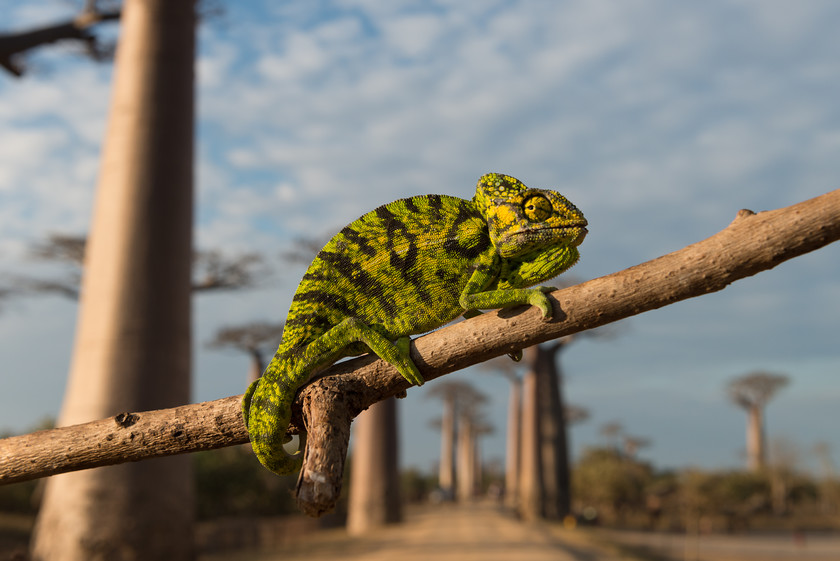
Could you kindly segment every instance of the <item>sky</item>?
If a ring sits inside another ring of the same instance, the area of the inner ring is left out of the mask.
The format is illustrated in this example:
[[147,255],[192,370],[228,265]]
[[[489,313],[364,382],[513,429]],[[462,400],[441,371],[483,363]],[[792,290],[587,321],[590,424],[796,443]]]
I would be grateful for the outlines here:
[[[477,178],[490,170],[514,175],[531,187],[558,189],[584,212],[590,224],[580,263],[565,276],[578,282],[612,273],[702,240],[727,226],[741,207],[759,211],[791,205],[840,187],[840,4],[832,0],[792,3],[780,0],[468,1],[259,1],[218,3],[225,9],[200,25],[197,62],[196,240],[198,248],[261,252],[278,267],[272,277],[253,290],[197,296],[194,301],[194,401],[204,401],[244,392],[247,356],[205,346],[219,328],[259,320],[281,322],[305,266],[281,262],[298,238],[326,238],[368,210],[397,198],[432,193],[471,198]],[[839,460],[840,383],[840,245],[835,244],[713,293],[619,322],[611,339],[582,338],[561,354],[567,401],[588,409],[591,418],[570,429],[574,451],[607,443],[599,429],[618,421],[628,434],[651,440],[639,456],[663,468],[736,469],[744,464],[745,414],[728,400],[725,387],[732,378],[758,370],[786,374],[791,381],[767,407],[767,438],[795,444],[803,469],[816,469],[813,446],[825,442]],[[0,282],[18,275],[57,275],[61,268],[32,260],[27,249],[50,234],[84,234],[88,227],[109,100],[112,65],[92,63],[70,45],[42,48],[27,59],[30,71],[22,80],[0,74]],[[0,301],[0,429],[23,431],[59,411],[72,348],[76,305],[57,296]],[[428,397],[432,382],[399,402],[403,465],[430,471],[438,460],[439,439],[429,424],[441,413],[441,403]],[[446,379],[469,381],[487,395],[486,416],[496,430],[481,443],[488,460],[503,458],[508,381],[475,366]],[[41,0],[4,6],[4,31],[56,22],[73,14],[71,2]],[[102,35],[116,38],[118,27],[111,25]]]

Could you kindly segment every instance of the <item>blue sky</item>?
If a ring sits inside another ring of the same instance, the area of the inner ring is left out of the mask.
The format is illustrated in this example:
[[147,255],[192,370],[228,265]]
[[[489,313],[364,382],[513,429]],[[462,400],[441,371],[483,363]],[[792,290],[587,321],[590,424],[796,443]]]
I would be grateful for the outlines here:
[[[530,186],[559,189],[584,211],[591,226],[572,276],[581,281],[614,272],[703,239],[726,226],[741,207],[758,211],[785,206],[837,188],[840,177],[840,47],[840,4],[830,0],[793,3],[778,0],[681,2],[663,0],[585,1],[378,2],[371,0],[279,2],[225,2],[226,14],[201,26],[198,57],[197,244],[203,248],[263,252],[274,260],[299,237],[325,237],[380,203],[415,194],[440,193],[470,198],[479,175],[494,170],[517,176]],[[568,401],[587,407],[593,417],[572,429],[574,447],[603,443],[598,428],[616,419],[632,434],[652,439],[641,455],[662,466],[736,467],[743,463],[745,415],[726,400],[725,385],[730,378],[759,369],[788,374],[792,382],[768,407],[768,435],[795,442],[807,467],[816,442],[828,442],[837,458],[840,448],[836,427],[840,402],[840,246],[834,245],[739,282],[724,291],[631,318],[610,341],[581,340],[562,355]],[[33,72],[22,80],[0,77],[0,275],[49,273],[53,270],[26,257],[26,247],[50,233],[86,232],[108,106],[111,67],[76,57],[70,46],[43,49],[29,60]],[[20,430],[59,410],[72,344],[76,306],[56,297],[5,302],[0,312],[0,427]],[[303,267],[285,265],[269,284],[248,292],[198,296],[195,301],[194,399],[207,400],[243,392],[247,357],[203,347],[219,327],[254,320],[282,320]],[[440,414],[439,405],[417,388],[402,403],[403,461],[427,470],[437,459],[438,441],[427,422]],[[480,369],[453,375],[476,383],[491,397],[486,413],[498,430],[482,444],[488,457],[502,457],[507,381]],[[8,7],[4,27],[11,30],[60,19],[73,12],[70,4],[45,0]]]

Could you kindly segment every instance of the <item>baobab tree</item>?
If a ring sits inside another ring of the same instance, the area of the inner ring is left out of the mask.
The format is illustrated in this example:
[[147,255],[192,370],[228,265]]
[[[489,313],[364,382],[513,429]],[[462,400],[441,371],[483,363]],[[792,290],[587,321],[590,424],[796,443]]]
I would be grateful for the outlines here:
[[443,403],[443,411],[441,421],[441,449],[439,467],[439,480],[438,485],[446,498],[450,500],[455,497],[455,423],[458,412],[472,402],[483,397],[473,386],[465,382],[457,381],[442,381],[427,389],[426,397],[441,399]]
[[353,445],[351,476],[348,503],[347,529],[350,534],[358,535],[386,525],[402,521],[398,458],[399,454],[397,402],[395,396],[375,404],[358,416],[353,423],[352,441]]
[[748,469],[755,471],[763,469],[766,465],[766,452],[764,418],[764,409],[766,405],[778,391],[789,383],[789,378],[784,375],[758,371],[733,379],[727,387],[729,398],[737,405],[745,410],[748,416],[746,440],[747,462]]
[[510,382],[507,433],[506,439],[505,482],[504,500],[506,507],[514,509],[518,506],[519,473],[521,458],[522,379],[518,376],[512,373],[508,378]]
[[[126,0],[123,5],[110,111],[85,262],[78,322],[67,388],[59,418],[59,425],[77,424],[123,412],[165,408],[184,404],[190,400],[191,338],[190,306],[193,215],[193,181],[195,10],[193,0]],[[194,505],[190,458],[178,456],[140,463],[131,463],[60,475],[47,481],[33,540],[32,557],[39,560],[152,559],[188,560],[194,558],[193,531]]]
[[262,374],[267,363],[264,359],[265,354],[268,349],[276,349],[282,337],[284,323],[252,322],[244,325],[223,328],[217,331],[215,338],[208,343],[209,348],[220,348],[229,347],[247,353],[251,359],[248,377],[248,384],[258,379]]

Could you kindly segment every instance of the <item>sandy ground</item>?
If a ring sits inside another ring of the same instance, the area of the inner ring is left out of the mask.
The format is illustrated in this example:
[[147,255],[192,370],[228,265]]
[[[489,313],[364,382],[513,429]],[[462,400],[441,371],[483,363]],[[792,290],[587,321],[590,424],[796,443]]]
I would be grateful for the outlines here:
[[836,534],[810,532],[761,534],[709,535],[692,535],[640,532],[599,531],[599,535],[612,542],[637,546],[642,545],[674,559],[693,561],[827,561],[840,561],[840,537]]
[[350,537],[342,530],[328,531],[312,534],[310,539],[280,550],[204,556],[202,561],[242,561],[246,560],[271,561],[327,561],[428,561],[605,561],[642,558],[618,556],[608,549],[594,545],[581,533],[563,530],[555,525],[541,524],[525,524],[502,512],[494,505],[489,503],[463,506],[448,505],[411,510],[406,523],[389,527],[366,536]]
[[689,536],[674,534],[586,529],[566,530],[559,524],[538,523],[526,524],[507,514],[491,503],[461,506],[449,505],[409,509],[405,523],[388,527],[365,536],[349,537],[343,529],[307,534],[291,545],[270,550],[233,552],[202,556],[201,561],[427,561],[665,561],[670,559],[684,561],[840,561],[840,536],[811,534],[742,535],[728,536],[719,535]]

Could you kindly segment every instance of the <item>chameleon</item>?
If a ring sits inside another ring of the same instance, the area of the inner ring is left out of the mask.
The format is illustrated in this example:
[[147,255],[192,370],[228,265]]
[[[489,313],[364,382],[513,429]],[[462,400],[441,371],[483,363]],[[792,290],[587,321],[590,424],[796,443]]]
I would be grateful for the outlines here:
[[587,219],[570,201],[555,191],[528,188],[515,177],[490,172],[480,177],[472,200],[445,195],[422,195],[401,199],[374,209],[343,228],[321,249],[305,273],[293,297],[280,344],[262,377],[249,386],[242,400],[242,412],[255,455],[268,470],[281,475],[297,472],[302,465],[306,434],[302,434],[297,453],[289,454],[282,446],[292,438],[285,435],[291,416],[291,404],[297,389],[313,375],[342,358],[372,352],[390,364],[412,385],[423,385],[424,379],[409,356],[409,336],[430,331],[464,315],[469,318],[486,310],[526,304],[538,307],[544,320],[550,320],[553,310],[545,293],[555,289],[537,285],[571,268],[579,259],[578,247],[587,233]]

